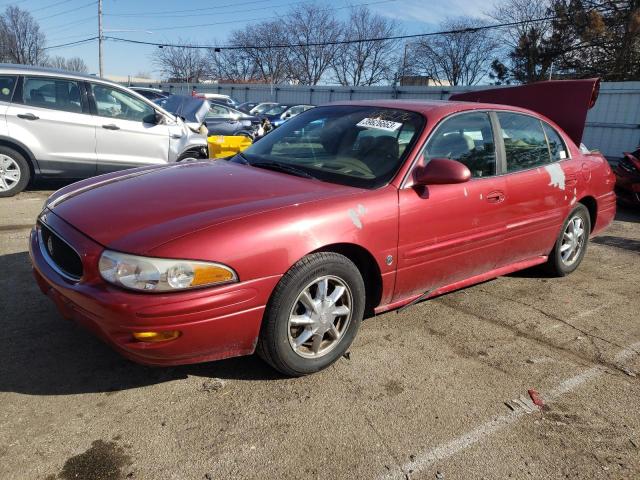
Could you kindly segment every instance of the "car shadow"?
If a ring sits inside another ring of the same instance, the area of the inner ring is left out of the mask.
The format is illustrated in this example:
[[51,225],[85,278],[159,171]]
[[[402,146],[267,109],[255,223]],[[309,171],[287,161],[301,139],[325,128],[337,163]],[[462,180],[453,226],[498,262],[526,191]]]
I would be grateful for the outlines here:
[[0,392],[13,392],[34,395],[62,395],[120,391],[195,376],[211,378],[246,380],[272,380],[285,378],[255,356],[243,357],[207,363],[174,367],[150,367],[139,365],[125,359],[88,332],[59,315],[53,303],[41,293],[32,275],[28,254],[24,252],[0,256],[0,271],[4,272],[0,279],[0,323],[3,333],[0,337]]
[[616,236],[604,235],[600,235],[600,236],[593,238],[591,242],[602,245],[610,246],[635,252],[640,252],[640,241]]
[[619,205],[617,209],[615,220],[625,222],[640,223],[640,209],[636,208],[636,209],[626,206],[621,206]]

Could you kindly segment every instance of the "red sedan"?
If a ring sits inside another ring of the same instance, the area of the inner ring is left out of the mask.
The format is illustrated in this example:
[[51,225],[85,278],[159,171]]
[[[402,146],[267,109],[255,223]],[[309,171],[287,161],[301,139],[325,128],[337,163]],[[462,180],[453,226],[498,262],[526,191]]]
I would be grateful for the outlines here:
[[[389,310],[540,263],[561,277],[576,269],[585,255],[588,237],[609,226],[615,214],[614,175],[603,157],[577,148],[587,109],[597,93],[592,84],[550,82],[537,95],[547,116],[518,106],[531,100],[529,87],[517,87],[486,94],[494,103],[480,103],[477,92],[471,102],[371,101],[325,105],[298,115],[232,159],[136,169],[75,183],[55,193],[49,200],[31,236],[30,253],[37,282],[65,316],[90,328],[126,357],[145,364],[174,365],[258,353],[275,368],[289,375],[306,375],[328,366],[348,350],[364,316]],[[573,93],[569,100],[563,91],[568,85]]]

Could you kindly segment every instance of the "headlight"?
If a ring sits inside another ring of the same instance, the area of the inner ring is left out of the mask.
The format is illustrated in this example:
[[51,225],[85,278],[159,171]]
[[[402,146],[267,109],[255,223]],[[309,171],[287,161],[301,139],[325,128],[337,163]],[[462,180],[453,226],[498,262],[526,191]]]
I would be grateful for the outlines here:
[[106,250],[102,254],[99,261],[99,270],[103,279],[112,284],[130,289],[143,291],[160,292],[172,291],[231,283],[238,280],[236,273],[229,267],[217,263],[172,259],[165,259],[137,256]]

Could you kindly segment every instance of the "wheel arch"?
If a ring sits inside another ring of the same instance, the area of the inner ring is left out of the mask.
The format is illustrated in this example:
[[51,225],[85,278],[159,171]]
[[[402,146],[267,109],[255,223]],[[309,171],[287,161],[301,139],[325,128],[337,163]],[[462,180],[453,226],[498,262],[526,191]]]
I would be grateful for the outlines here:
[[327,252],[331,252],[340,254],[346,257],[353,262],[361,273],[365,286],[366,298],[365,313],[365,317],[373,316],[375,307],[379,305],[382,295],[382,277],[380,269],[373,255],[365,248],[359,245],[351,243],[334,243],[322,247],[310,253]]
[[28,164],[30,169],[31,179],[33,180],[35,176],[39,171],[38,165],[34,155],[30,150],[30,149],[20,142],[8,137],[0,136],[0,146],[3,146],[14,149],[24,157]]
[[591,196],[586,196],[582,198],[578,202],[586,207],[589,213],[591,226],[591,231],[592,233],[596,225],[597,217],[597,203],[595,198]]

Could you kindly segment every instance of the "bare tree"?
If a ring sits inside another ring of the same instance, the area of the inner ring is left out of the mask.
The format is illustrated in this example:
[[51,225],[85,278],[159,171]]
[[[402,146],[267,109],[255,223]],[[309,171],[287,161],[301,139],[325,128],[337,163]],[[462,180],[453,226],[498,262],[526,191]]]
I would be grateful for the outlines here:
[[211,77],[223,83],[242,83],[259,81],[261,77],[252,58],[244,51],[240,49],[234,49],[217,51],[210,49],[207,53],[207,63],[210,69],[209,74]]
[[[205,77],[207,73],[208,67],[202,50],[195,48],[187,48],[166,46],[158,50],[153,57],[153,61],[159,69],[169,80],[183,82],[196,82]],[[178,44],[190,44],[183,40],[178,40]]]
[[[502,3],[497,3],[488,14],[500,23],[519,23],[501,29],[503,42],[502,56],[509,59],[507,76],[519,82],[530,82],[547,78],[556,52],[550,45],[549,40],[553,33],[553,21],[545,18],[551,17],[551,4],[549,0],[536,1],[526,0],[508,0]],[[494,76],[499,77],[505,65],[498,61],[494,68]]]
[[384,38],[398,35],[399,29],[397,22],[373,13],[366,6],[352,7],[342,38],[353,43],[344,44],[340,46],[332,64],[333,72],[338,82],[342,85],[374,85],[391,80],[394,76],[398,59],[398,40],[370,40],[368,39]]
[[88,69],[85,63],[82,58],[78,57],[74,57],[67,59],[61,56],[57,56],[52,58],[48,59],[47,66],[73,72],[83,73],[87,73]]
[[409,60],[413,74],[417,72],[440,81],[445,81],[452,85],[474,85],[483,80],[488,74],[491,67],[491,61],[501,43],[486,29],[475,29],[486,23],[474,18],[460,17],[447,20],[440,25],[440,30],[451,32],[423,38],[411,45]]
[[342,47],[338,45],[308,45],[320,43],[334,42],[340,39],[342,27],[330,10],[322,7],[316,3],[307,3],[296,7],[289,13],[285,24],[288,41],[293,46],[288,49],[288,67],[291,80],[307,85],[314,85],[318,84],[329,68],[335,57],[337,50]]
[[233,32],[231,39],[231,44],[240,47],[245,59],[254,64],[258,78],[265,83],[277,84],[282,82],[288,78],[288,67],[287,50],[281,46],[287,44],[286,28],[281,21],[265,21],[257,24],[248,26],[243,29]]
[[44,33],[40,29],[39,24],[33,18],[30,13],[15,6],[10,6],[5,9],[4,15],[0,15],[0,59],[7,62],[21,64],[37,65],[45,63],[46,57],[44,48],[46,40]]

